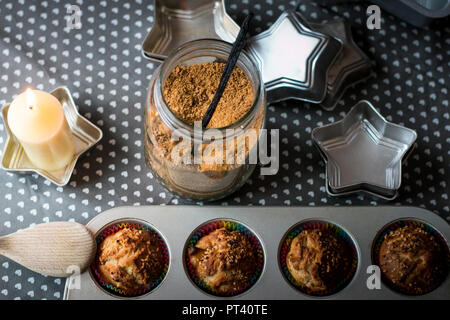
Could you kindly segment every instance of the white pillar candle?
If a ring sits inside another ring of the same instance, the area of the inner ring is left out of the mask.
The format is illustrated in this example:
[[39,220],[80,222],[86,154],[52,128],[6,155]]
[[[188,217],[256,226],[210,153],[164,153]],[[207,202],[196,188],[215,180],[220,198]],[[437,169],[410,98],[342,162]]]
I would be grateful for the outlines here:
[[50,94],[39,90],[35,90],[27,89],[24,93],[20,94],[10,105],[7,117],[8,124],[13,134],[22,146],[30,161],[37,167],[44,170],[51,171],[61,169],[68,165],[73,158],[75,153],[75,149],[73,137],[65,117],[62,105],[57,98]]

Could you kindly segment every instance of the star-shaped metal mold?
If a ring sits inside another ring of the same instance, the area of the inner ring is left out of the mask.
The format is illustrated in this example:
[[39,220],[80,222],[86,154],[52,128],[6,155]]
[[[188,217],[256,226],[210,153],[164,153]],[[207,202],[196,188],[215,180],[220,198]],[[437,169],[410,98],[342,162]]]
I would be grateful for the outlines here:
[[347,88],[355,85],[360,82],[364,81],[371,76],[371,68],[372,62],[367,56],[356,44],[353,39],[350,25],[343,19],[337,19],[321,24],[309,23],[310,27],[316,31],[321,32],[337,39],[343,43],[343,49],[329,70],[327,81],[327,91],[326,98],[321,102],[321,106],[326,110],[330,111],[334,109],[343,95]]
[[324,101],[327,89],[327,73],[342,48],[342,43],[330,36],[311,30],[303,17],[294,11],[287,11],[282,13],[276,22],[266,31],[249,39],[247,50],[257,61],[261,70],[266,89],[268,102],[275,102],[291,98],[316,103]]
[[155,0],[154,13],[154,24],[142,45],[142,51],[145,57],[158,62],[161,62],[166,59],[170,52],[187,42],[194,40],[206,38],[213,39],[221,39],[228,42],[233,42],[239,32],[239,27],[229,15],[227,14],[223,0],[188,0],[184,1],[170,0]]
[[7,116],[10,104],[5,105],[2,109],[2,115],[7,133],[7,137],[1,161],[1,168],[9,172],[16,173],[37,173],[55,184],[59,186],[64,186],[70,181],[74,168],[79,157],[93,146],[100,141],[103,135],[101,129],[79,114],[79,113],[68,88],[64,87],[59,87],[51,92],[60,102],[63,107],[65,116],[73,135],[75,146],[75,154],[73,159],[65,168],[54,171],[48,171],[40,169],[34,166],[28,158],[23,148],[13,135],[8,125],[8,121]]
[[342,120],[312,130],[312,139],[320,151],[326,162],[327,187],[330,195],[335,195],[360,191],[366,191],[387,198],[394,198],[401,184],[401,170],[402,164],[418,136],[414,130],[386,121],[368,101],[359,101]]

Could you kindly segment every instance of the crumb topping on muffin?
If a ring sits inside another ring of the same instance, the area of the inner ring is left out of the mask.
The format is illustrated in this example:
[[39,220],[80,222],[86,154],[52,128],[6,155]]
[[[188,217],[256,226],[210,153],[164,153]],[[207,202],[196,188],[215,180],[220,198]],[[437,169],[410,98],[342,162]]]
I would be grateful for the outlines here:
[[157,239],[147,230],[140,230],[129,228],[125,228],[105,238],[99,247],[96,261],[98,269],[104,281],[115,286],[128,294],[132,294],[149,288],[153,282],[157,280],[163,272],[165,264],[163,251]]
[[401,290],[413,294],[423,294],[431,290],[441,281],[445,269],[445,254],[434,236],[419,226],[407,225],[389,232],[384,238],[379,251],[379,262],[381,270],[385,278]]
[[244,289],[257,269],[257,254],[255,249],[246,236],[239,231],[229,231],[224,228],[220,228],[201,238],[194,247],[189,250],[188,257],[195,270],[197,277],[213,291],[219,294],[230,294]]
[[290,246],[286,259],[286,263],[289,271],[298,285],[308,291],[313,292],[319,292],[334,287],[337,283],[343,279],[351,267],[351,254],[348,247],[344,241],[328,230],[313,229],[311,230],[304,230],[294,238]]

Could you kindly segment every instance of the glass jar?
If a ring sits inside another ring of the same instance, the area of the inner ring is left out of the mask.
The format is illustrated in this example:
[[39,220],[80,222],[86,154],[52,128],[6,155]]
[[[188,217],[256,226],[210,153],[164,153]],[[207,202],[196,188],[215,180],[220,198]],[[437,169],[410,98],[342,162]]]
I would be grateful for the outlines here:
[[[214,200],[225,197],[240,188],[252,173],[256,165],[255,155],[261,132],[265,124],[266,101],[264,89],[259,70],[253,59],[246,52],[241,53],[236,65],[244,71],[252,84],[254,99],[252,107],[241,119],[227,127],[203,131],[202,135],[198,136],[198,129],[178,118],[167,105],[164,99],[163,92],[165,81],[173,69],[178,66],[215,62],[226,62],[232,47],[231,44],[218,40],[204,39],[190,42],[183,45],[173,52],[155,72],[150,82],[149,92],[145,112],[145,155],[147,163],[165,187],[185,198],[200,201]],[[231,162],[225,155],[222,163],[218,161],[213,161],[198,150],[207,150],[213,144],[223,144],[223,151],[233,154]],[[191,161],[180,161],[174,154],[175,146],[179,146],[183,141],[190,151],[181,151],[186,159],[191,157]],[[237,145],[237,141],[244,141],[245,147],[240,149]],[[199,151],[202,156],[193,158],[194,150]],[[256,136],[256,140],[245,136],[249,132]],[[176,140],[171,139],[176,132]]]

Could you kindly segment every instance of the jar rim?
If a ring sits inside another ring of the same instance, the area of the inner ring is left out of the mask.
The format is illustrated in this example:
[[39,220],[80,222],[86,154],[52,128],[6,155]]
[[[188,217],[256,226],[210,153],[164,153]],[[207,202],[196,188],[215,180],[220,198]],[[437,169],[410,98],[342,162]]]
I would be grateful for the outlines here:
[[[231,51],[232,44],[219,39],[200,39],[187,42],[171,52],[161,65],[157,79],[155,88],[161,97],[160,101],[162,106],[157,104],[157,109],[160,115],[164,115],[176,126],[190,131],[194,130],[194,126],[180,119],[169,107],[164,98],[163,89],[164,85],[163,81],[164,75],[173,70],[172,64],[178,59],[195,51],[211,49],[221,51],[228,56]],[[210,129],[220,130],[224,132],[228,129],[236,129],[243,126],[252,119],[258,108],[264,96],[263,85],[261,79],[261,73],[257,63],[254,60],[245,50],[242,50],[237,63],[240,63],[254,73],[252,76],[248,71],[243,70],[252,82],[254,81],[256,91],[254,95],[253,103],[251,107],[245,115],[235,122],[223,127]],[[205,57],[209,56],[207,53]],[[196,57],[202,57],[200,55]]]

